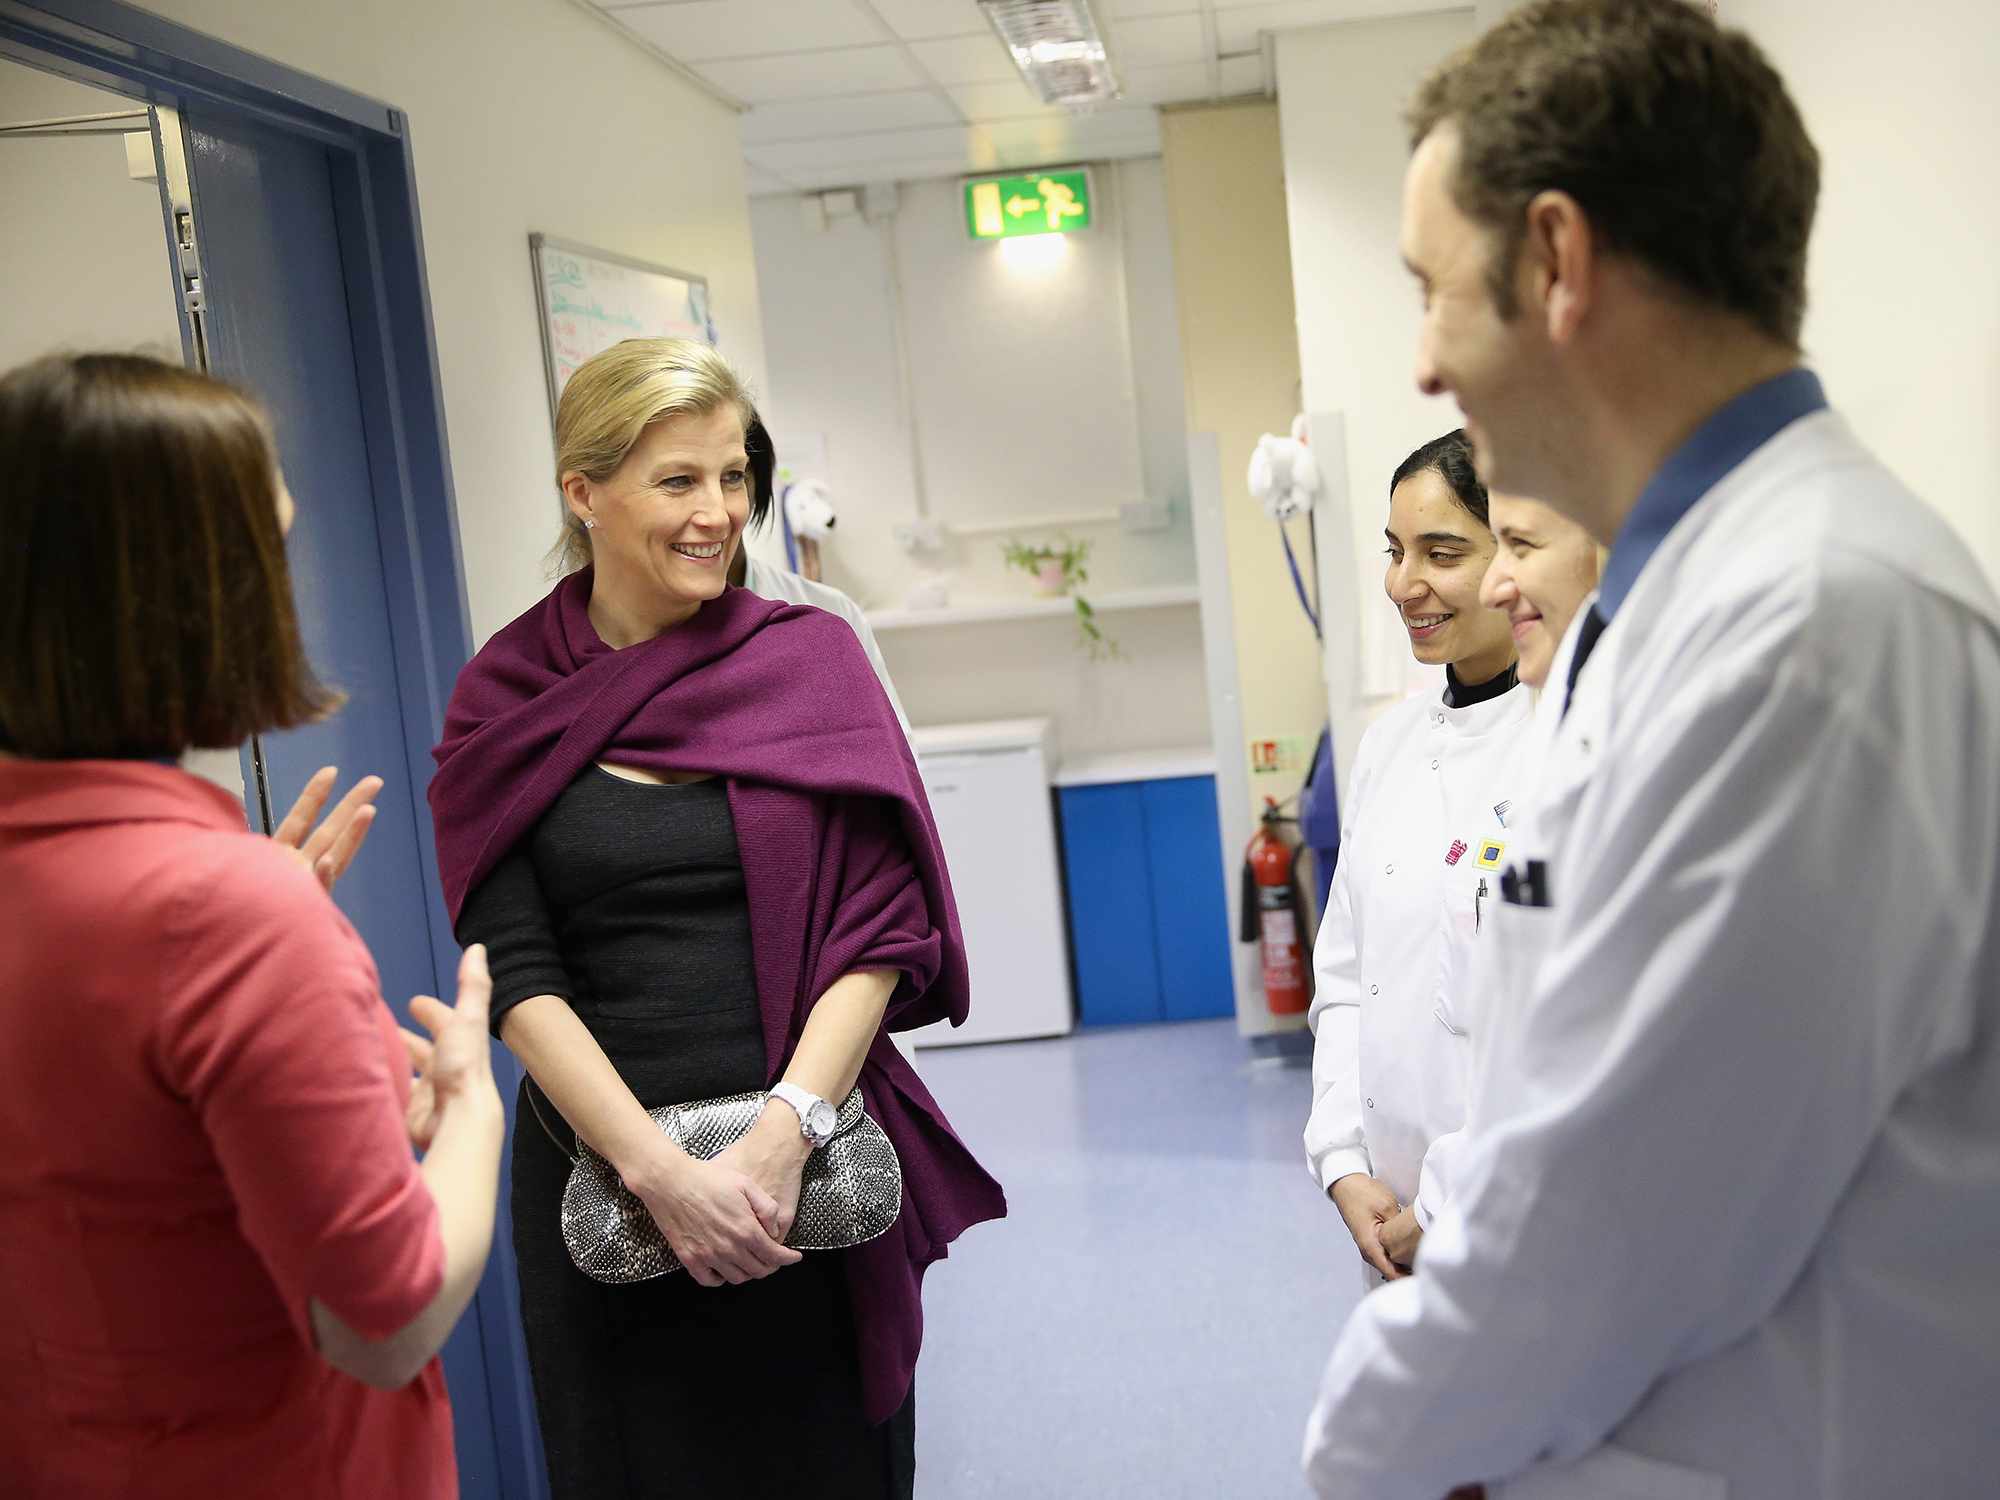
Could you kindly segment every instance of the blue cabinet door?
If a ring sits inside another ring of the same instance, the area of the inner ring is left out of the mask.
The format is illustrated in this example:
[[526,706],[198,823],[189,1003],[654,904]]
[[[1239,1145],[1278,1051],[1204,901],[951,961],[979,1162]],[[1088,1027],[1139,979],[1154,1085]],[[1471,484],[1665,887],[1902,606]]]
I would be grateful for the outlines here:
[[1190,777],[1139,783],[1145,814],[1163,1020],[1185,1020],[1231,1016],[1235,1010],[1230,958],[1226,893],[1216,877],[1220,828],[1213,777]]
[[1162,1020],[1160,978],[1143,803],[1137,783],[1064,788],[1059,795],[1072,950],[1075,961],[1079,1023],[1086,1027]]
[[1090,1026],[1220,1017],[1234,1014],[1226,893],[1218,879],[1216,853],[1220,837],[1214,778],[1205,776],[1064,788],[1059,797],[1080,1025]]

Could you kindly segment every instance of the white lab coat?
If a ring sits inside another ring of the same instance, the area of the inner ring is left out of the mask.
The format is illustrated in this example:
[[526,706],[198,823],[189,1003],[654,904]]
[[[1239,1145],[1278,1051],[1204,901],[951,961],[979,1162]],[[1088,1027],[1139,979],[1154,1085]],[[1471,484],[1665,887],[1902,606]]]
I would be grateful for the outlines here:
[[1498,871],[1509,837],[1513,789],[1506,774],[1534,707],[1528,689],[1518,686],[1497,698],[1462,708],[1448,708],[1435,696],[1408,699],[1385,714],[1364,734],[1350,779],[1340,853],[1315,949],[1313,1105],[1304,1135],[1309,1166],[1323,1190],[1350,1172],[1367,1172],[1388,1184],[1425,1224],[1446,1190],[1442,1166],[1425,1161],[1432,1143],[1464,1122],[1469,1055],[1459,1004],[1464,960],[1479,922],[1498,898]]
[[[1515,794],[1506,819],[1511,827],[1524,828],[1535,804],[1543,768],[1562,716],[1563,695],[1583,619],[1598,597],[1594,589],[1579,605],[1555,653],[1547,681],[1555,690],[1536,690],[1529,722],[1516,736],[1499,780]],[[1478,1077],[1492,1039],[1492,1028],[1480,1009],[1480,999],[1491,987],[1491,944],[1475,940],[1463,960],[1463,980],[1456,987],[1453,999],[1455,1017],[1469,1044],[1471,1077]],[[1464,1124],[1433,1139],[1424,1157],[1424,1189],[1413,1203],[1421,1227],[1427,1232],[1458,1174],[1459,1157],[1469,1141]],[[1498,881],[1489,876],[1497,900]]]
[[1499,905],[1486,929],[1494,978],[1454,1194],[1426,1236],[1418,1275],[1366,1298],[1340,1335],[1307,1433],[1306,1467],[1321,1497],[1433,1500],[1461,1481],[1485,1480],[1496,1500],[1837,1500],[1992,1494],[2000,1479],[2000,673],[2000,613],[1963,543],[1863,450],[1839,417],[1823,412],[1792,423],[1716,486],[1665,539],[1588,660],[1508,864],[1542,860],[1550,906]]
[[860,608],[841,590],[746,556],[745,588],[761,597],[816,607],[841,616],[852,627],[888,697],[907,739],[911,729],[873,632]]

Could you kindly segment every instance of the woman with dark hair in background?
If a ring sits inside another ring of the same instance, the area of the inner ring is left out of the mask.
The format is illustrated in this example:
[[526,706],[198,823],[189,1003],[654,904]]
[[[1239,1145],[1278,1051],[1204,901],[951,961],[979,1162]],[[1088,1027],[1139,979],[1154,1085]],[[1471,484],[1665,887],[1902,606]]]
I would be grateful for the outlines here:
[[1396,470],[1391,482],[1385,586],[1419,661],[1446,667],[1443,692],[1407,699],[1374,722],[1361,742],[1352,771],[1338,864],[1315,950],[1313,1108],[1304,1134],[1310,1170],[1341,1212],[1374,1284],[1408,1273],[1421,1235],[1445,1194],[1446,1157],[1429,1155],[1432,1144],[1463,1125],[1469,1064],[1462,987],[1466,956],[1487,902],[1495,898],[1513,791],[1506,783],[1515,744],[1531,720],[1531,696],[1516,680],[1516,650],[1507,615],[1481,604],[1480,584],[1496,550],[1486,491],[1475,473],[1464,433],[1456,431],[1416,449]]
[[[728,581],[764,598],[810,606],[841,616],[852,627],[907,737],[910,726],[874,633],[863,612],[847,594],[834,586],[752,557],[746,544],[737,546],[731,565]],[[766,525],[774,508],[778,464],[771,436],[760,415],[751,415],[744,439],[750,504],[745,537]]]
[[457,1493],[449,1404],[436,1354],[478,1285],[491,1240],[503,1119],[490,1071],[484,956],[467,953],[457,1009],[420,997],[412,1008],[436,1043],[397,1032],[367,950],[325,893],[367,829],[369,777],[307,838],[335,774],[321,771],[273,839],[247,832],[243,804],[175,764],[189,748],[218,748],[325,716],[341,701],[316,683],[299,644],[283,540],[293,509],[262,412],[231,387],[145,357],[88,354],[39,360],[0,379],[0,890],[0,1310],[0,1489],[17,1500],[81,1496],[283,1495],[308,1500],[446,1500]]

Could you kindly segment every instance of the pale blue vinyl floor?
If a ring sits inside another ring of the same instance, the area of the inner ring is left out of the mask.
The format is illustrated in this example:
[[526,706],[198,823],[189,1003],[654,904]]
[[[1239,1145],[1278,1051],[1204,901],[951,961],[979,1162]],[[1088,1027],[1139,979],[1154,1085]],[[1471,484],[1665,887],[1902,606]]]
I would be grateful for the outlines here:
[[1333,1207],[1313,1190],[1299,1140],[1311,1093],[1307,1054],[1255,1055],[1227,1021],[1082,1032],[1060,1040],[922,1050],[917,1066],[970,1147],[1008,1189],[1010,1217],[969,1230],[925,1282],[926,1338],[917,1378],[918,1500],[1298,1500],[1308,1494],[1297,1467],[1301,1436],[1323,1362],[1362,1285],[1359,1261]]

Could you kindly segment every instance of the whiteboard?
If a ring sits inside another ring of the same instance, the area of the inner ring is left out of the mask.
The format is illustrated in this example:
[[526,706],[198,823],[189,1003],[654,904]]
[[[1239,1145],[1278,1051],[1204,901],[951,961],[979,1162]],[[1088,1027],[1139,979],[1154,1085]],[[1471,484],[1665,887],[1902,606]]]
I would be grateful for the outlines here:
[[570,376],[585,361],[622,340],[635,337],[678,337],[716,343],[706,278],[534,233],[529,238],[552,415]]

